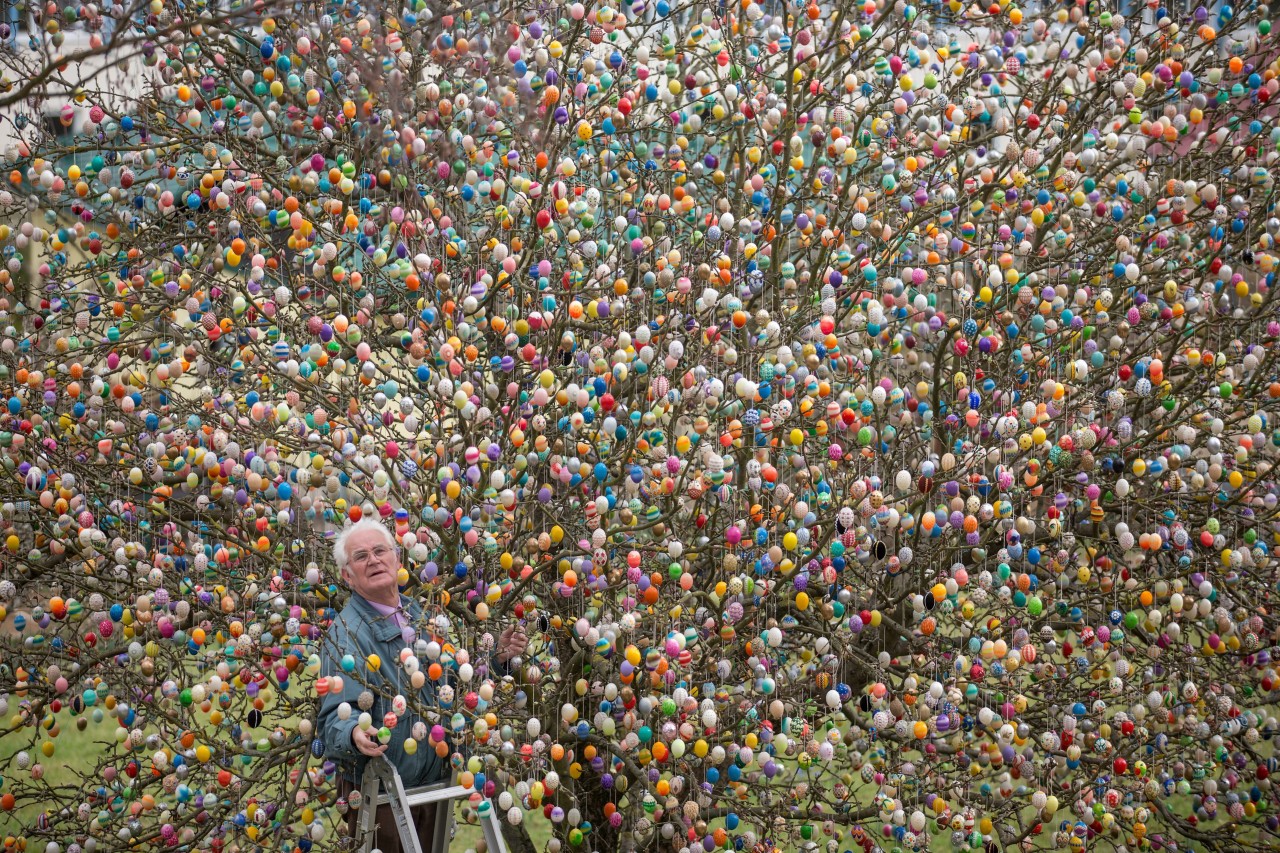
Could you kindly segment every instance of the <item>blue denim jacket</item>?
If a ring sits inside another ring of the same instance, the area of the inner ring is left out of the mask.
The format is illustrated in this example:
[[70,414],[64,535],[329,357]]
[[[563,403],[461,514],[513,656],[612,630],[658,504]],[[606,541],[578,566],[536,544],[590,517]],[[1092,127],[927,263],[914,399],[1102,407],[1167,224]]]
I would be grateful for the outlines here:
[[[381,727],[383,716],[390,710],[392,697],[398,694],[410,699],[412,690],[408,677],[398,660],[404,645],[401,630],[391,619],[382,615],[358,594],[352,593],[348,602],[327,632],[321,647],[321,676],[340,675],[344,681],[341,692],[329,692],[322,701],[318,721],[318,735],[324,744],[324,756],[338,762],[342,776],[359,786],[368,759],[353,746],[352,738],[361,710],[357,700],[363,691],[372,690],[374,702],[370,711],[375,728]],[[419,716],[410,701],[409,708],[393,730],[386,756],[397,769],[406,788],[448,780],[451,774],[449,761],[440,757],[424,738],[414,755],[407,754],[403,746]],[[431,707],[436,703],[435,687],[429,678],[419,694],[421,705]],[[414,625],[420,623],[422,614],[418,604],[402,596],[402,605]],[[349,674],[341,669],[341,659],[347,653],[356,659],[356,669]],[[377,654],[382,662],[378,671],[370,672],[365,663],[370,654]],[[350,702],[353,712],[347,720],[340,720],[337,711],[342,702]]]

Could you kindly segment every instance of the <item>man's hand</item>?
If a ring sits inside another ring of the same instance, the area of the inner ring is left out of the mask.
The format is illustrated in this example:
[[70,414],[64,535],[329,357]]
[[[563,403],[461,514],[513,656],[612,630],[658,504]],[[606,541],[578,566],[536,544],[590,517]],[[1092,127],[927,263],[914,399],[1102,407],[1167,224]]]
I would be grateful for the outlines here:
[[377,740],[369,733],[357,726],[352,731],[352,743],[359,752],[370,757],[376,757],[382,755],[388,748],[388,744],[379,744]]
[[528,647],[529,641],[527,636],[521,628],[513,625],[505,629],[500,635],[496,657],[499,662],[504,664],[517,655],[522,655]]

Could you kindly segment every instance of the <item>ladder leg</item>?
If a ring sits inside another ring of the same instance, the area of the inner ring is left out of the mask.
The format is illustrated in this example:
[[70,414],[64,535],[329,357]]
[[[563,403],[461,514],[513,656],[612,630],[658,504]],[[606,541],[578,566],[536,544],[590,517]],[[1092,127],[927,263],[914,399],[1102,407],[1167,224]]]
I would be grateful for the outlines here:
[[417,830],[412,821],[410,812],[405,802],[406,797],[401,778],[395,769],[384,756],[380,760],[385,762],[390,780],[388,795],[398,834],[401,840],[401,853],[423,853],[420,840],[417,834]]
[[357,823],[357,828],[360,853],[370,853],[374,844],[377,803],[379,795],[379,778],[371,761],[366,766],[360,789],[361,800]]
[[435,806],[436,810],[435,821],[433,825],[433,835],[430,853],[446,853],[449,845],[449,838],[452,828],[455,800],[444,800]]
[[483,834],[490,853],[507,853],[506,847],[497,813],[496,807],[490,800],[486,799],[481,802],[478,812]]

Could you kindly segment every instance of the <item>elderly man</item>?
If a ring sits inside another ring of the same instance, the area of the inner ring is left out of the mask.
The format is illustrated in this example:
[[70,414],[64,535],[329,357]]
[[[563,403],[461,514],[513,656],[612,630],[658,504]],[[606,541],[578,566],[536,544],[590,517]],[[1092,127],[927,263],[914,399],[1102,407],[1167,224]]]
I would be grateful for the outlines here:
[[[435,700],[435,687],[428,679],[415,696],[410,676],[400,664],[400,654],[406,646],[413,648],[417,639],[415,626],[424,624],[420,605],[400,593],[398,584],[399,560],[397,544],[389,530],[377,521],[367,518],[345,528],[334,543],[334,560],[352,594],[326,635],[322,649],[321,676],[340,675],[343,689],[326,694],[319,713],[319,730],[326,756],[340,763],[340,795],[347,796],[360,785],[365,764],[371,758],[385,754],[398,771],[406,788],[447,780],[451,774],[448,760],[438,756],[419,731],[422,747],[407,752],[404,745],[418,722],[430,726],[415,713],[414,705],[429,707]],[[386,853],[399,853],[401,847],[389,805],[378,808],[375,847]],[[503,632],[494,660],[498,668],[504,668],[513,657],[523,653],[529,641],[523,633],[511,627]],[[397,695],[410,700],[386,744],[378,741],[376,734]],[[412,816],[422,840],[432,838],[435,807],[418,807]],[[348,816],[348,834],[356,836],[358,811],[353,809]],[[361,712],[369,712],[373,722],[367,731],[358,726]],[[356,664],[352,670],[343,669],[342,660],[349,654]],[[374,669],[367,663],[374,654],[381,663]],[[351,709],[345,720],[340,710],[345,702]]]

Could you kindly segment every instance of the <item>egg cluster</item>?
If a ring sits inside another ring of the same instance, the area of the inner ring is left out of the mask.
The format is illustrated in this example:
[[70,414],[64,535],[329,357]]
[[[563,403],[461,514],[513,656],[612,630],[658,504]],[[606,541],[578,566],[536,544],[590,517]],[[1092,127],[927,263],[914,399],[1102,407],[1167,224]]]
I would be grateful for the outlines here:
[[[16,134],[0,199],[0,665],[0,840],[5,851],[334,849],[348,808],[314,723],[317,699],[372,670],[397,667],[437,696],[405,743],[450,757],[477,810],[493,808],[515,836],[546,820],[550,850],[710,850],[1273,849],[1280,827],[1274,792],[1277,498],[1280,308],[1275,301],[1279,61],[1266,5],[1175,11],[1151,0],[1130,20],[1090,3],[684,0],[523,3],[148,3],[136,7],[51,4],[1,66],[0,104]],[[381,518],[401,546],[400,586],[428,615],[397,661],[347,655],[338,675],[320,677],[320,643],[345,594],[328,553],[333,535],[358,518]],[[87,30],[88,52],[131,57],[141,81],[135,95],[95,77],[67,84],[66,28]],[[25,98],[63,86],[62,137],[29,120]],[[533,642],[506,672],[488,664],[500,632],[517,623]],[[385,720],[344,705],[386,739],[415,699],[397,695]],[[99,748],[68,756],[56,739],[65,726],[98,732]],[[76,766],[82,786],[50,785],[49,763]]]

